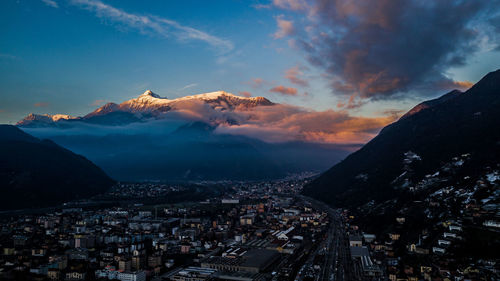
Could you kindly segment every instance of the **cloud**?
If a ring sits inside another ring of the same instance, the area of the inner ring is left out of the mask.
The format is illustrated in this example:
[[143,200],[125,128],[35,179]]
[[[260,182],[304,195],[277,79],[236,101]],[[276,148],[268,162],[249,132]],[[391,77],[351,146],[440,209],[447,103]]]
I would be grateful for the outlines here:
[[466,90],[470,88],[475,84],[469,81],[445,81],[448,82],[441,86],[443,88],[450,88],[462,90]]
[[104,104],[105,102],[106,104],[106,101],[101,99],[97,99],[99,100],[94,100],[91,104],[91,106],[100,106]]
[[191,27],[184,26],[175,21],[151,15],[141,15],[129,13],[97,0],[69,0],[72,4],[94,13],[98,17],[111,24],[118,25],[137,30],[141,33],[165,38],[175,37],[178,41],[188,41],[195,40],[202,41],[219,50],[224,53],[232,50],[235,47],[231,41],[217,37]]
[[49,103],[47,102],[38,102],[33,105],[36,107],[45,107],[49,106]]
[[0,59],[4,59],[13,60],[17,59],[17,57],[13,55],[9,54],[6,54],[0,53]]
[[294,29],[293,21],[283,19],[283,15],[279,15],[281,16],[276,17],[277,25],[278,25],[278,29],[273,35],[274,39],[278,39],[295,34],[295,27]]
[[296,88],[281,86],[283,85],[279,85],[279,86],[274,87],[270,89],[270,92],[279,93],[283,95],[296,96],[297,94],[297,90]]
[[308,81],[305,80],[299,77],[300,76],[304,74],[300,71],[299,66],[295,66],[285,71],[285,78],[287,78],[290,82],[304,87],[307,86],[308,86]]
[[257,3],[259,4],[254,4],[250,6],[258,10],[264,9],[268,9],[272,8],[272,5],[270,4],[265,4]]
[[331,110],[323,111],[314,111],[295,106],[278,104],[273,106],[261,106],[248,111],[240,111],[236,112],[244,122],[234,124],[222,123],[217,127],[216,132],[224,134],[244,135],[260,139],[269,142],[304,141],[307,142],[341,144],[356,144],[365,143],[375,136],[382,127],[396,120],[392,115],[381,117],[372,118],[351,116],[344,111],[335,111]]
[[300,10],[305,10],[310,8],[308,4],[305,0],[273,0],[273,5],[283,9],[299,11]]
[[239,95],[246,97],[250,97],[253,95],[251,93],[247,91],[242,91],[244,92],[239,92]]
[[458,87],[456,88],[463,89],[468,89],[472,87],[475,84],[469,81],[455,81],[454,84]]
[[265,83],[264,79],[260,78],[254,78],[249,81],[243,83],[251,86],[251,87],[255,89],[259,88]]
[[193,84],[189,84],[179,89],[179,91],[194,87],[195,87],[199,84],[195,83],[191,83]]
[[[267,142],[283,142],[298,141],[316,143],[326,143],[358,146],[368,141],[376,135],[382,127],[396,120],[398,116],[391,112],[375,118],[354,116],[343,110],[337,111],[331,110],[317,111],[293,105],[279,104],[252,107],[246,106],[225,106],[221,103],[212,104],[197,100],[180,100],[171,107],[170,111],[156,115],[155,118],[146,119],[141,122],[115,126],[107,125],[91,124],[79,121],[73,121],[57,128],[46,128],[36,129],[41,133],[52,134],[56,131],[65,136],[70,135],[108,135],[113,134],[136,135],[146,134],[161,137],[166,136],[182,126],[192,122],[199,121],[212,125],[218,134],[240,135],[261,140]],[[242,91],[241,95],[247,95]]]
[[333,92],[351,97],[354,93],[358,99],[372,100],[404,97],[404,94],[415,93],[414,89],[419,89],[423,93],[451,87],[468,87],[464,84],[455,84],[445,75],[451,67],[463,66],[471,55],[482,49],[486,39],[489,50],[494,46],[499,46],[500,37],[495,34],[492,18],[498,16],[500,1],[496,0],[462,1],[445,0],[441,1],[421,1],[413,0],[405,1],[389,0],[375,1],[353,0],[349,1],[337,0],[313,0],[309,1],[291,0],[276,0],[272,3],[277,7],[304,15],[306,32],[296,32],[292,43],[303,52],[310,63],[325,72]]
[[340,101],[337,104],[337,108],[348,109],[355,109],[360,107],[364,105],[367,101],[363,99],[359,98],[359,96],[355,93],[349,96],[346,102]]
[[53,0],[40,0],[46,5],[54,8],[58,8],[59,7],[57,2]]

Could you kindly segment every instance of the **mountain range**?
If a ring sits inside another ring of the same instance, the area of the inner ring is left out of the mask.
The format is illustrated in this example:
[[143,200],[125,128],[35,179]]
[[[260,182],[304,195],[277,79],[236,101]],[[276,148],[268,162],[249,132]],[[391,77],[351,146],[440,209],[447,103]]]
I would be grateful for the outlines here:
[[8,125],[0,125],[0,175],[0,209],[19,209],[31,207],[39,207],[81,198],[86,198],[103,192],[110,188],[114,182],[101,169],[85,158],[59,146],[50,140],[41,140],[26,133],[14,126]]
[[[403,196],[416,187],[413,183],[425,180],[437,174],[452,159],[466,155],[468,160],[459,173],[473,179],[490,169],[498,169],[500,152],[500,69],[488,74],[467,91],[461,92],[456,90],[446,94],[439,98],[421,103],[412,109],[397,121],[383,128],[379,134],[360,149],[342,160],[304,188],[304,193],[337,206],[355,207],[365,204],[375,204]],[[457,166],[463,163],[457,160]]]
[[136,98],[118,104],[108,103],[81,117],[75,117],[67,115],[43,115],[31,114],[16,124],[20,128],[37,137],[49,139],[62,146],[86,157],[98,165],[113,178],[121,181],[154,180],[182,181],[191,180],[253,180],[279,178],[295,173],[323,171],[347,155],[349,148],[338,145],[314,143],[298,140],[290,140],[278,142],[270,142],[247,135],[229,134],[220,130],[236,125],[240,128],[246,128],[249,122],[255,122],[256,109],[266,117],[269,113],[266,107],[282,114],[280,106],[263,97],[241,97],[222,91],[189,96],[175,99],[164,98],[148,90]]
[[[274,104],[264,97],[241,97],[222,91],[201,94],[172,99],[163,98],[149,90],[148,90],[136,98],[124,102],[120,104],[112,103],[107,103],[94,111],[82,117],[77,117],[61,114],[50,115],[30,114],[16,124],[17,126],[24,127],[63,126],[67,127],[76,124],[73,122],[82,122],[94,124],[109,125],[121,125],[136,122],[143,122],[152,119],[161,119],[168,112],[176,112],[189,111],[194,107],[198,106],[202,108],[207,107],[219,112],[226,112],[241,109],[247,109],[259,106],[268,106]],[[218,121],[229,122],[235,121],[227,118]]]

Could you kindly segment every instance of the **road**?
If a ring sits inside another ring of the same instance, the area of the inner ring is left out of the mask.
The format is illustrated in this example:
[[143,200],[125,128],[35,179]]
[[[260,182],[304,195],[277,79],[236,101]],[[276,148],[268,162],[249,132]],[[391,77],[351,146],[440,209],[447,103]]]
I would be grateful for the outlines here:
[[[331,222],[329,227],[327,239],[323,242],[326,249],[325,258],[319,276],[315,279],[318,281],[331,281],[335,280],[342,281],[361,280],[361,276],[355,271],[354,264],[351,258],[348,238],[345,229],[344,223],[342,222],[340,213],[324,203],[311,198],[301,195],[300,198],[311,203],[316,208],[324,211],[328,213]],[[311,254],[311,266],[314,258]]]

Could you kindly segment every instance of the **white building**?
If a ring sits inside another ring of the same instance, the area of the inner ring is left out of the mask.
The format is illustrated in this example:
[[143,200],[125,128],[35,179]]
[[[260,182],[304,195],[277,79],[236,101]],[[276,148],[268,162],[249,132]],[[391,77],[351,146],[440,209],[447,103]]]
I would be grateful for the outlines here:
[[135,272],[119,272],[117,276],[117,279],[123,281],[146,281],[146,273],[143,271],[139,271]]
[[433,253],[438,253],[443,254],[447,251],[445,249],[437,247],[433,247]]

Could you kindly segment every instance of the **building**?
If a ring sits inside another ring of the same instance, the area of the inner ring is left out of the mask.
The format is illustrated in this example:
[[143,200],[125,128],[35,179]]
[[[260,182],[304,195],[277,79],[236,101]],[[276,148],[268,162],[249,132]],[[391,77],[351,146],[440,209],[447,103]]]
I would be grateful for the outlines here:
[[364,246],[361,247],[357,246],[353,246],[355,247],[350,247],[351,257],[355,260],[359,262],[364,275],[368,277],[378,277],[382,275],[382,270],[375,264],[373,262],[370,257],[368,248]]
[[276,238],[280,240],[289,240],[290,234],[295,228],[293,226],[284,231],[279,232],[275,234]]
[[251,214],[252,215],[245,215],[240,217],[240,225],[251,225],[253,224],[255,219],[255,215]]
[[362,237],[358,235],[350,235],[349,238],[349,243],[351,247],[361,247],[362,245]]
[[53,268],[49,268],[47,272],[47,275],[48,279],[53,280],[59,280],[61,276],[61,272],[57,269]]
[[187,267],[189,268],[182,269],[174,274],[175,275],[170,276],[170,279],[176,281],[203,281],[211,278],[214,274],[217,271],[213,269],[200,267]]
[[129,258],[125,258],[123,259],[122,259],[118,262],[119,266],[119,270],[125,272],[130,272],[132,269],[132,263],[130,259]]
[[86,276],[86,273],[84,272],[73,271],[71,272],[67,272],[65,276],[65,280],[85,280]]
[[253,249],[246,251],[237,257],[231,257],[213,256],[201,262],[201,267],[215,269],[219,271],[238,272],[244,272],[257,273],[266,271],[269,267],[277,261],[280,257],[278,252],[273,250],[261,249]]
[[135,272],[119,272],[117,275],[117,279],[123,281],[146,281],[146,273],[143,271],[139,271]]

